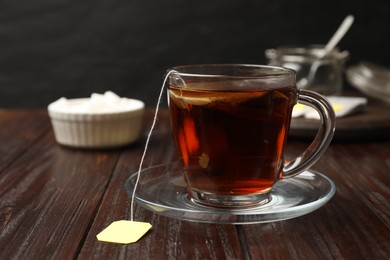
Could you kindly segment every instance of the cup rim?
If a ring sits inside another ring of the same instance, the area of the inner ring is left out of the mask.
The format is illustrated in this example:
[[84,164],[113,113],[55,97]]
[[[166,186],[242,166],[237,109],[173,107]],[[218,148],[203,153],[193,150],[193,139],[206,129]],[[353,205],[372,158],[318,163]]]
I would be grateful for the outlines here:
[[[297,73],[292,69],[286,68],[286,67],[266,65],[246,64],[232,63],[234,64],[225,64],[204,64],[184,65],[176,66],[171,68],[167,70],[167,73],[172,73],[182,77],[190,77],[213,78],[225,78],[246,79],[276,77],[289,76],[293,76]],[[251,74],[236,75],[225,73],[224,74],[220,73],[219,74],[213,73],[205,73],[187,72],[183,72],[183,70],[193,69],[208,68],[235,68],[233,67],[244,69],[253,69],[251,70],[260,69],[265,71]]]

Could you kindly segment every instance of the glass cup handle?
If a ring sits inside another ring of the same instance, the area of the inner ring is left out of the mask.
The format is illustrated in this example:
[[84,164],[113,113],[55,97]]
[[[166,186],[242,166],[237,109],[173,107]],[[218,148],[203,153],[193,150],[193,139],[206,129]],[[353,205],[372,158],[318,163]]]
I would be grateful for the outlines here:
[[320,95],[312,91],[300,89],[298,91],[298,102],[309,106],[315,109],[319,114],[321,118],[321,122],[320,127],[314,139],[310,145],[302,154],[292,161],[285,164],[283,170],[282,174],[282,178],[289,178],[295,176],[300,173],[309,168],[318,160],[325,151],[329,145],[332,139],[334,134],[336,121],[335,118],[335,114],[331,104],[327,99]]

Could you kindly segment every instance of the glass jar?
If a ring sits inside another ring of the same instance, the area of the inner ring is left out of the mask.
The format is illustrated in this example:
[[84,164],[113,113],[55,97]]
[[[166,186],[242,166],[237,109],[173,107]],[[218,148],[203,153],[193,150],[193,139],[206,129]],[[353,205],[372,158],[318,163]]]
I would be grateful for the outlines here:
[[284,46],[273,49],[267,49],[265,52],[265,56],[269,61],[269,65],[286,67],[295,70],[297,73],[297,78],[296,80],[298,88],[311,90],[324,95],[338,95],[342,93],[343,80],[343,76],[345,64],[349,56],[349,52],[345,51],[341,52],[336,48],[329,54],[323,57],[324,47],[323,45],[310,45],[306,46]]

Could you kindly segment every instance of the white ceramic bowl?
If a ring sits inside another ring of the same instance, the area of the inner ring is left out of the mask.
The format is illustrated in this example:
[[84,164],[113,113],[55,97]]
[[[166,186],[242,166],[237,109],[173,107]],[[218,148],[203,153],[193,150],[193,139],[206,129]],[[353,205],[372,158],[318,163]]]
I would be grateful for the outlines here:
[[81,109],[77,110],[72,108],[79,107],[88,102],[89,98],[82,98],[78,99],[72,99],[66,100],[66,106],[58,101],[49,104],[48,111],[50,117],[56,140],[59,144],[72,147],[87,148],[111,148],[123,146],[133,143],[138,139],[141,130],[143,114],[145,105],[142,101],[133,99],[121,99],[127,104],[122,107],[111,109],[85,110]]

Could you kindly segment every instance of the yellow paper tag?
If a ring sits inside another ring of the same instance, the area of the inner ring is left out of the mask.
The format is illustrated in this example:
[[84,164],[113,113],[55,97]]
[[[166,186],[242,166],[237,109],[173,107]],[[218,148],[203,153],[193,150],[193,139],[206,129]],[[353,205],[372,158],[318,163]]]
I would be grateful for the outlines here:
[[99,241],[115,243],[119,243],[126,244],[137,242],[152,226],[150,223],[133,221],[124,220],[120,220],[114,222],[107,227],[103,230],[96,236]]

